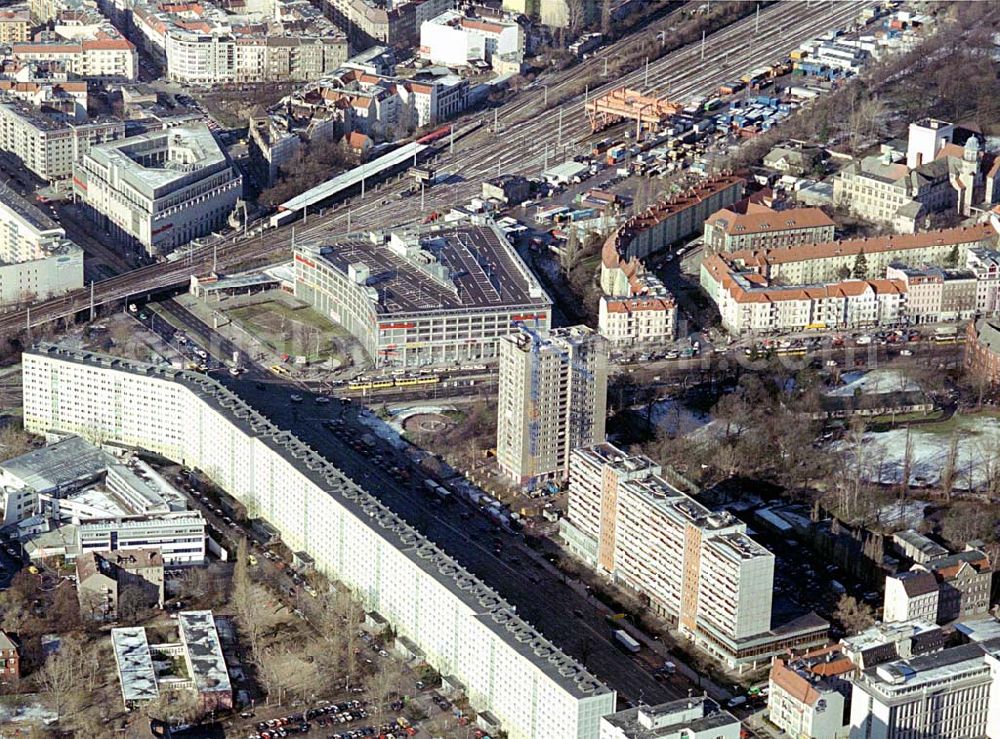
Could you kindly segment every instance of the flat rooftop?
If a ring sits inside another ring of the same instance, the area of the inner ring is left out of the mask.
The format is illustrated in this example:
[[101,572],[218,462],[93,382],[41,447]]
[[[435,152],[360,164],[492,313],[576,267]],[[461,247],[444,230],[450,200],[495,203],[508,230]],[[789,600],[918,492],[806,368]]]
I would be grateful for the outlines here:
[[368,287],[377,314],[387,315],[484,308],[527,307],[547,308],[551,302],[537,280],[503,236],[493,227],[462,226],[443,230],[396,233],[385,242],[357,237],[328,247],[312,250],[312,256],[345,275],[361,266],[367,270],[367,278],[362,282]]
[[229,692],[232,688],[213,615],[211,611],[187,611],[178,614],[178,625],[182,641],[186,648],[193,679],[199,692]]
[[130,627],[126,628],[113,628],[111,632],[112,644],[120,679],[123,698],[126,702],[135,701],[149,701],[157,698],[159,694],[152,657],[144,628],[140,627]]
[[893,661],[864,670],[856,683],[860,687],[874,690],[889,696],[901,691],[909,694],[915,689],[925,687],[933,689],[943,683],[980,676],[988,679],[991,670],[984,657],[993,641],[963,645],[909,659]]
[[89,155],[104,165],[116,167],[127,177],[131,176],[154,192],[175,182],[188,178],[192,173],[223,165],[227,160],[207,125],[196,124],[175,127],[105,143],[91,148]]
[[31,228],[38,232],[55,231],[64,233],[60,225],[33,204],[18,194],[8,186],[4,185],[0,187],[0,205],[8,209]]
[[656,739],[660,737],[686,736],[689,731],[692,735],[707,736],[715,729],[740,725],[739,720],[727,711],[723,711],[714,701],[701,697],[679,699],[655,706],[641,705],[603,717],[602,721],[606,722],[630,739]]
[[34,450],[0,464],[0,479],[9,476],[18,480],[25,486],[40,492],[77,483],[82,483],[99,475],[116,461],[110,454],[79,437],[71,437],[51,445]]
[[488,618],[496,625],[492,628],[511,648],[524,656],[539,671],[574,696],[594,696],[607,694],[611,691],[581,664],[565,654],[535,629],[514,613],[514,606],[412,527],[398,515],[350,479],[334,464],[316,452],[288,431],[280,429],[241,398],[210,377],[166,366],[157,366],[103,354],[66,349],[50,343],[42,343],[24,353],[86,366],[118,370],[140,376],[175,382],[185,387],[214,411],[223,415],[244,434],[257,439],[290,462],[318,489],[337,499],[337,503],[380,538],[401,551],[414,565],[439,583],[481,620]]

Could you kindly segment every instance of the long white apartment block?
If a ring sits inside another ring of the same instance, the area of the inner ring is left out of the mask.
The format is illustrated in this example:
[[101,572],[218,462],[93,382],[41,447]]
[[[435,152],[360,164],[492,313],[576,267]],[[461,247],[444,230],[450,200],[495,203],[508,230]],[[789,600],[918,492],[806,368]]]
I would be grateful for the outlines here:
[[32,204],[8,188],[0,188],[0,306],[38,298],[52,297],[83,286],[83,253],[79,246],[66,238],[65,231],[54,221]]
[[511,738],[547,737],[599,738],[599,718],[614,711],[616,694],[516,615],[513,606],[295,436],[278,428],[219,383],[202,375],[44,344],[23,354],[24,418],[28,431],[95,434],[110,442],[145,449],[201,471],[247,507],[249,515],[263,517],[277,527],[291,550],[309,552],[320,571],[350,586],[367,607],[389,620],[398,634],[413,641],[437,670],[462,684],[473,707],[497,716]]

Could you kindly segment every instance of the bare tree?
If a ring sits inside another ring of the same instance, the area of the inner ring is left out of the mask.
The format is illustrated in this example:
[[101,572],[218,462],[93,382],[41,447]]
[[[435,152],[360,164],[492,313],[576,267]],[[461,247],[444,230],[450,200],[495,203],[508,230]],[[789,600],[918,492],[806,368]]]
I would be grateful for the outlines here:
[[852,596],[844,594],[839,600],[833,616],[849,633],[856,633],[874,624],[874,613],[870,606]]
[[128,625],[134,625],[143,621],[149,616],[150,604],[150,597],[147,590],[137,583],[130,583],[122,586],[119,590],[117,606],[117,622]]
[[585,20],[585,5],[584,0],[565,0],[566,14],[566,24],[571,38],[576,38]]
[[8,422],[0,428],[0,462],[8,460],[22,455],[28,452],[31,448],[31,435],[18,425]]
[[601,32],[607,41],[611,31],[611,0],[603,0],[602,4],[601,21]]
[[944,464],[941,473],[940,482],[942,490],[947,500],[950,500],[957,477],[958,473],[958,450],[959,438],[957,430],[952,433],[952,435],[949,440],[949,444]]
[[74,707],[87,690],[83,669],[84,655],[81,644],[72,637],[66,637],[62,641],[58,652],[49,656],[36,674],[38,683],[42,691],[47,697],[53,709],[61,719]]
[[394,659],[382,659],[378,663],[375,671],[368,681],[367,686],[373,704],[373,708],[381,721],[386,717],[388,705],[392,699],[398,695],[402,682],[402,673],[400,664]]
[[905,432],[905,439],[904,454],[902,463],[901,476],[899,483],[899,492],[900,496],[906,496],[909,491],[911,473],[913,458],[913,441],[910,428],[908,425]]

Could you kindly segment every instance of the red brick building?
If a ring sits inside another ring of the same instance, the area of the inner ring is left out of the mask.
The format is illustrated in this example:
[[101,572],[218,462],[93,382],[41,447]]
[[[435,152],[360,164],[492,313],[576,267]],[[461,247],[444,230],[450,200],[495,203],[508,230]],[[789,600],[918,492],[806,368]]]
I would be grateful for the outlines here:
[[11,638],[4,632],[0,630],[0,683],[6,684],[15,683],[19,680],[20,675],[19,668],[19,652],[17,646]]

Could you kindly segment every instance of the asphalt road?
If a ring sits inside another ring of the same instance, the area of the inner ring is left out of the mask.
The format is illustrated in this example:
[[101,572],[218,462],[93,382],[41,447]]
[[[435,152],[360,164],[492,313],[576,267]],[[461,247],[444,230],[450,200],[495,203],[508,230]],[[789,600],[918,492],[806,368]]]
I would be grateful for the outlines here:
[[[271,380],[262,391],[251,378],[234,379],[226,374],[218,378],[282,428],[290,430],[338,466],[355,481],[386,504],[515,605],[519,614],[565,651],[583,662],[598,678],[630,700],[662,701],[683,696],[683,688],[659,683],[638,662],[615,647],[610,640],[610,630],[589,600],[564,582],[561,577],[529,556],[519,536],[498,532],[480,515],[462,521],[461,512],[467,510],[463,503],[435,504],[415,491],[420,481],[400,484],[385,470],[403,455],[390,451],[387,444],[379,453],[385,458],[381,463],[356,451],[321,425],[324,420],[341,416],[358,437],[370,431],[357,422],[358,407],[351,404],[316,405],[310,396],[297,389],[293,390],[306,396],[303,403],[290,403],[291,390],[283,381]],[[493,538],[504,540],[503,553],[498,556],[493,550]]]

